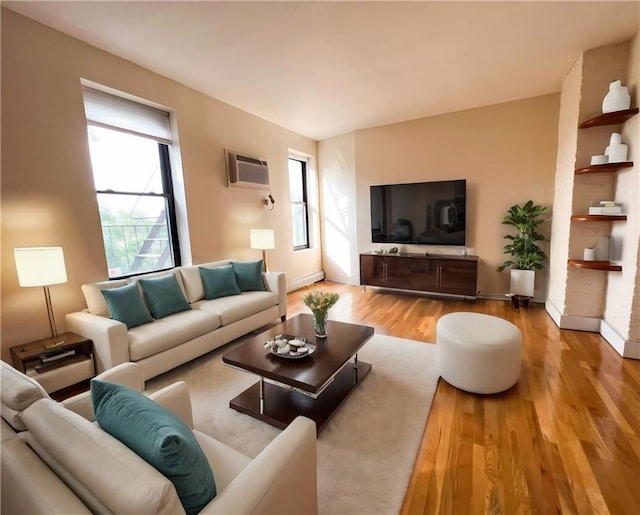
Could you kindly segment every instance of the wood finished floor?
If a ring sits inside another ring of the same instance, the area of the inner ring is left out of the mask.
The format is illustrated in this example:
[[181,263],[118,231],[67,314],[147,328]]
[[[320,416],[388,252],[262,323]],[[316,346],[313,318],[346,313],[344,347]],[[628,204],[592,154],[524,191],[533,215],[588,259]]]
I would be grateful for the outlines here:
[[459,391],[440,379],[402,509],[401,514],[440,514],[591,513],[640,514],[640,361],[621,358],[598,334],[558,329],[541,304],[515,311],[508,302],[483,300],[471,302],[386,293],[375,290],[324,282],[289,294],[289,315],[307,311],[301,299],[312,288],[339,292],[342,300],[330,311],[330,318],[373,325],[377,333],[435,343],[437,319],[444,314],[457,311],[472,311],[494,315],[512,321],[523,333],[522,373],[519,382],[507,392],[490,396],[475,395]]

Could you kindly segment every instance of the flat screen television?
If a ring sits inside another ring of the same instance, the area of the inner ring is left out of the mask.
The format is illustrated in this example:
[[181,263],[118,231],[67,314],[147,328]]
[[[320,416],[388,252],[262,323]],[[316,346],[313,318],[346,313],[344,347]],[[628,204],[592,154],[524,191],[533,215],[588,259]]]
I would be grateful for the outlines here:
[[370,186],[371,224],[372,243],[383,243],[465,246],[466,240],[466,179],[455,180]]

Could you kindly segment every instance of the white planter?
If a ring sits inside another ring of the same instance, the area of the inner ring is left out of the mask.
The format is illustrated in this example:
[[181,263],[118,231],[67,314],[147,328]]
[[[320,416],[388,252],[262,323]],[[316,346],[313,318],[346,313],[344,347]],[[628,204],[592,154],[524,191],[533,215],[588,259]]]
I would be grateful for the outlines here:
[[530,297],[534,297],[535,279],[535,271],[529,270],[511,269],[510,293],[513,295],[518,295]]

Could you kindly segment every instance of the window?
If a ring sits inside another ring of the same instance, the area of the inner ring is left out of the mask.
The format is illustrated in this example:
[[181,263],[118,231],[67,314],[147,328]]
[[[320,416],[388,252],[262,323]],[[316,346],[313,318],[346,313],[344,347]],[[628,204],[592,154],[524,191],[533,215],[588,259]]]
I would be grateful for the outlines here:
[[85,89],[83,94],[87,119],[89,147],[100,216],[109,277],[113,278],[170,268],[180,264],[175,212],[169,155],[170,135],[168,113],[94,90]]
[[288,161],[291,202],[292,223],[293,231],[293,249],[297,250],[309,248],[309,234],[307,192],[307,174],[306,172],[307,162],[296,158],[290,157]]

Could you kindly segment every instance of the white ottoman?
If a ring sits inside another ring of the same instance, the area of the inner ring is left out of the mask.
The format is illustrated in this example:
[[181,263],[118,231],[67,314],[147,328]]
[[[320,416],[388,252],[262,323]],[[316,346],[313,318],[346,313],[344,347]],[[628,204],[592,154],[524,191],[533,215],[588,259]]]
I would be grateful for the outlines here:
[[441,377],[453,386],[471,393],[490,394],[507,390],[517,382],[521,371],[521,332],[515,325],[503,319],[489,315],[469,312],[457,312],[442,316],[437,322],[436,355],[436,364]]

